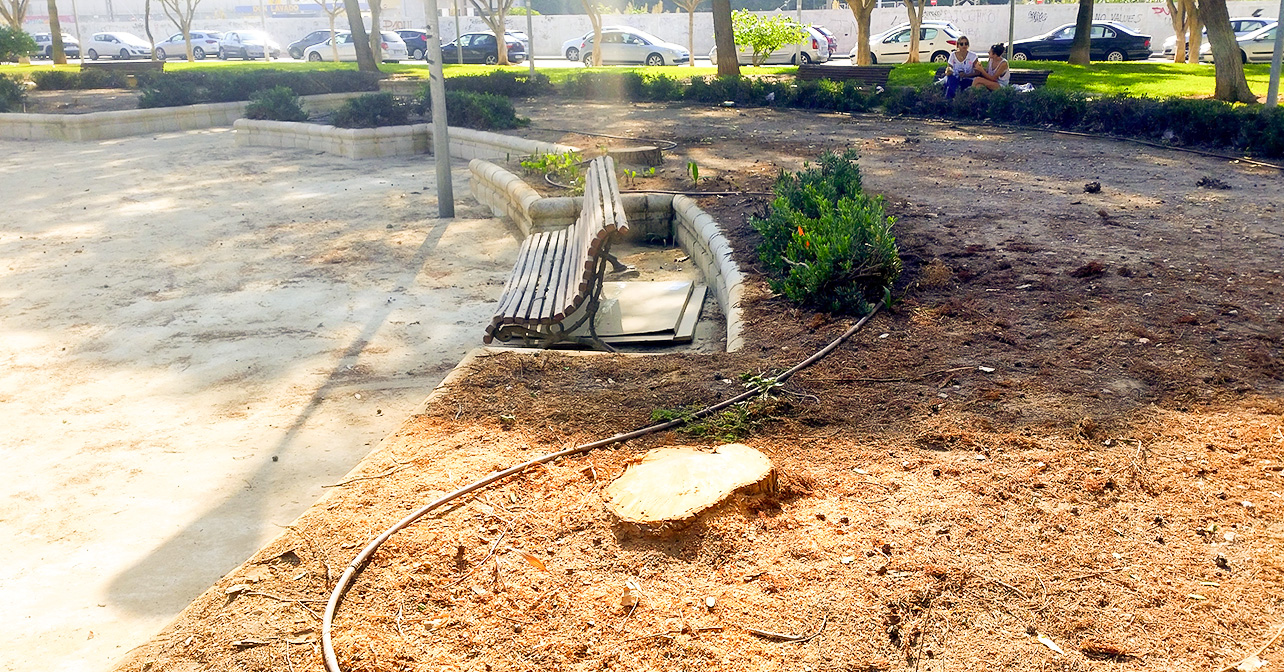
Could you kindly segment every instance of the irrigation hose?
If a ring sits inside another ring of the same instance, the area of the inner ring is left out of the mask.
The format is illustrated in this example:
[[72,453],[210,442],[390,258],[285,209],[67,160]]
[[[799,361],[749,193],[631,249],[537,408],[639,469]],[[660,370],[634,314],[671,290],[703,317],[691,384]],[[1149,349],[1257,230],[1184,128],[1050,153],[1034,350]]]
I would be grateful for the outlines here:
[[656,143],[658,147],[661,151],[668,151],[677,147],[679,143],[673,141],[656,139],[606,134],[575,130],[540,127],[531,127],[530,130],[537,130],[566,133],[594,137]]
[[[322,619],[322,650],[326,672],[341,672],[333,646],[333,623],[340,602],[355,578],[379,547],[393,535],[409,526],[430,512],[454,500],[537,465],[619,443],[676,427],[688,421],[713,413],[761,394],[760,390],[752,389],[734,397],[704,408],[684,418],[667,421],[541,456],[493,473],[455,491],[445,495],[409,514],[368,543],[343,571],[329,597]],[[842,334],[818,351],[776,377],[776,382],[783,383],[796,373],[823,359],[863,327],[879,310],[881,304],[875,304],[874,308]]]

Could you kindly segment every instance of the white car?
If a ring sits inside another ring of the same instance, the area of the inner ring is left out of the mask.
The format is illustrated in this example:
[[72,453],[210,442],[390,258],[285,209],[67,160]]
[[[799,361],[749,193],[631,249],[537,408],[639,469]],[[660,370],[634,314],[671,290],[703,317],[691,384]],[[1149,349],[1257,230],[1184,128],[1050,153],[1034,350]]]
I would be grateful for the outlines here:
[[265,33],[255,30],[245,30],[243,31],[229,31],[223,34],[219,42],[218,57],[223,60],[230,58],[239,58],[245,60],[264,58],[266,53],[273,59],[279,58],[282,51],[280,45]]
[[[38,54],[38,58],[49,59],[53,58],[53,43],[51,33],[37,33],[32,36],[37,46]],[[73,37],[65,33],[61,34],[63,45],[64,55],[69,58],[78,58],[80,54],[80,49],[78,41]]]
[[[583,43],[591,39],[595,32],[591,30],[581,36],[572,38],[564,42],[561,47],[561,51],[567,60],[577,62],[580,60],[580,48]],[[613,30],[627,30],[628,28],[624,26],[603,26],[602,31]]]
[[[649,66],[677,65],[689,63],[691,56],[689,51],[683,46],[665,41],[657,37],[633,28],[619,28],[602,31],[602,43],[601,48],[603,64],[643,64]],[[594,42],[595,36],[591,31],[584,38],[579,48],[582,61],[586,64],[592,64],[595,47]]]
[[140,58],[149,59],[151,50],[150,44],[141,38],[132,34],[119,32],[94,33],[84,48],[86,56],[91,60],[97,60],[101,57],[107,57],[123,59]]
[[[1232,18],[1230,21],[1233,29],[1237,37],[1241,37],[1247,34],[1268,26],[1275,22],[1267,18],[1249,17],[1244,17],[1242,18]],[[1171,58],[1175,56],[1175,49],[1178,36],[1174,35],[1166,40],[1163,45],[1163,52],[1164,56]],[[1205,27],[1203,34],[1205,41],[1207,36],[1207,31]]]
[[[190,35],[193,49],[193,55],[196,60],[204,60],[208,54],[217,54],[222,33],[215,31],[190,31]],[[158,60],[164,61],[171,57],[180,58],[186,58],[186,41],[182,32],[172,35],[164,41],[156,43],[156,56]]]
[[[382,59],[386,62],[394,62],[409,59],[407,46],[400,36],[393,31],[381,32],[381,51]],[[355,44],[351,31],[336,31],[334,39],[338,49],[339,61],[352,62],[357,61]],[[329,39],[320,43],[310,46],[304,52],[304,58],[309,61],[334,61],[334,52]]]
[[[1237,38],[1242,63],[1270,62],[1273,54],[1274,43],[1279,26],[1277,22],[1272,22],[1267,26]],[[1200,51],[1200,61],[1212,62],[1211,44],[1205,42]]]
[[[802,64],[817,63],[829,61],[832,55],[829,48],[829,40],[824,34],[812,27],[807,26],[807,36],[797,44],[797,48],[792,44],[780,48],[768,55],[762,64],[766,65],[781,64],[795,64],[796,57]],[[746,46],[738,45],[740,49],[738,56],[738,60],[741,65],[751,65],[753,61],[753,50]],[[709,53],[709,58],[713,65],[717,64],[718,55],[716,45]]]
[[[960,33],[950,25],[938,24],[929,24],[925,22],[920,28],[918,51],[920,62],[948,62],[949,52],[954,51]],[[872,38],[868,46],[872,63],[904,63],[908,57],[913,30],[906,24],[892,29]],[[853,60],[857,59],[857,48],[853,48],[849,56]]]

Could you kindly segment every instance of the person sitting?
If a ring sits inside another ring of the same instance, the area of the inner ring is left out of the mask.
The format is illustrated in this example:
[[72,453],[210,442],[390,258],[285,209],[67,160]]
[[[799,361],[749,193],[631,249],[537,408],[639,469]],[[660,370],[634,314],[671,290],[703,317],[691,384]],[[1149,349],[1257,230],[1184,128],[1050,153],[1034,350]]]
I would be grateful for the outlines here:
[[977,67],[978,55],[968,50],[971,41],[965,36],[960,36],[956,43],[956,50],[950,53],[945,73],[945,98],[952,99],[961,90],[972,85],[979,72]]
[[983,69],[979,69],[975,84],[982,86],[991,91],[1010,85],[1010,74],[1008,61],[1003,57],[1007,47],[1002,43],[991,45],[986,65]]

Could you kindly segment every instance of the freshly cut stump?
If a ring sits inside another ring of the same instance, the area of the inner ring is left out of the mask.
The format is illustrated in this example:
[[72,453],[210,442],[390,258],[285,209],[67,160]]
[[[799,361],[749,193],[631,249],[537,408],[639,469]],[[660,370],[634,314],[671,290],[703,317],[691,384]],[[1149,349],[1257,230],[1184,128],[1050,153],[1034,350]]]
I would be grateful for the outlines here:
[[649,146],[612,148],[606,151],[619,163],[627,165],[658,166],[663,163],[662,151],[657,147]]
[[607,509],[623,521],[650,524],[684,521],[723,501],[740,489],[775,490],[775,474],[771,462],[763,453],[742,444],[725,444],[711,452],[691,447],[660,448],[650,451],[605,489]]

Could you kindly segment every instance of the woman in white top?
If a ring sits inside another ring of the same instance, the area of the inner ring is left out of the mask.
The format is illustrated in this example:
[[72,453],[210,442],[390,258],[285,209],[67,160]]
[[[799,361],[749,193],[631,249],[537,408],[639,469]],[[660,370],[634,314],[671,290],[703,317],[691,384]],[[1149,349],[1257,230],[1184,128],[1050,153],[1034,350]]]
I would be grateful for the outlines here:
[[998,43],[991,47],[985,68],[979,70],[979,74],[974,82],[992,91],[1009,86],[1010,74],[1008,61],[1003,56],[1006,50],[1004,43]]
[[956,50],[949,55],[946,71],[945,84],[945,97],[952,100],[959,90],[969,87],[977,76],[979,71],[977,67],[978,55],[968,50],[971,41],[965,36],[960,36],[956,43]]

